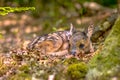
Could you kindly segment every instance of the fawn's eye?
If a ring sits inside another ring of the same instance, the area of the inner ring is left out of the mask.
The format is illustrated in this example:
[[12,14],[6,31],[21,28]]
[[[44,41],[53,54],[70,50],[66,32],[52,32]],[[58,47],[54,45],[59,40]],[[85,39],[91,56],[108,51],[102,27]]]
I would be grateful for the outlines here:
[[84,44],[80,44],[79,47],[79,48],[83,48],[84,46]]

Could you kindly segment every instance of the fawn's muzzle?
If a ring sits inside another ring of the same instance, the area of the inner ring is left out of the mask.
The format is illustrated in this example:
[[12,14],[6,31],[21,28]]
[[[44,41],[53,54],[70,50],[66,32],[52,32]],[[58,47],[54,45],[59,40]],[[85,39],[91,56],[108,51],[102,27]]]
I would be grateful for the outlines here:
[[75,50],[71,50],[70,53],[75,56],[75,55],[77,52]]

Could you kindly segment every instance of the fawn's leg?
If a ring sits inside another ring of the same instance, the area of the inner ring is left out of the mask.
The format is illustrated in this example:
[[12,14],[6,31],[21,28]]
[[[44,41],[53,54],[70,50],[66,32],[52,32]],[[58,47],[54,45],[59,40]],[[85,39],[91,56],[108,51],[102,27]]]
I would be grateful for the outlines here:
[[63,56],[67,54],[68,54],[68,50],[64,50],[57,52],[53,52],[47,53],[48,55],[57,56]]

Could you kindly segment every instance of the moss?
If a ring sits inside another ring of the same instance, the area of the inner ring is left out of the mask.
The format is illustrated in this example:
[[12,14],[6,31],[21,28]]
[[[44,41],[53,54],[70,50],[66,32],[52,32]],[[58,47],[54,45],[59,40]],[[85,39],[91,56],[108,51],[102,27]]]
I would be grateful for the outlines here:
[[11,68],[5,65],[1,65],[3,66],[0,66],[0,76],[4,75],[4,74]]
[[22,72],[20,73],[19,73],[9,78],[9,80],[31,80],[31,75],[29,74],[27,74],[23,72]]
[[81,62],[82,63],[72,64],[70,65],[67,70],[67,74],[71,77],[71,79],[77,80],[75,79],[80,79],[84,78],[86,74],[88,69],[85,63]]
[[70,59],[66,59],[64,62],[65,65],[67,65],[75,63],[79,63],[80,61],[75,58],[68,58]]
[[27,65],[23,65],[18,69],[21,71],[23,71],[27,73],[29,72],[29,67],[31,67]]
[[[90,71],[89,70],[88,75],[90,72],[91,71],[95,69],[96,68],[98,72],[102,73],[102,78],[103,76],[106,80],[107,79],[109,74],[110,76],[113,72],[114,74],[114,70],[112,73],[108,74],[110,71],[111,73],[112,68],[113,68],[118,65],[119,67],[120,65],[120,51],[119,53],[120,49],[120,26],[119,28],[120,22],[120,17],[119,17],[113,27],[110,33],[106,39],[102,50],[101,52],[91,59],[91,62],[90,60],[88,67],[89,65]],[[93,74],[95,74],[94,72]]]

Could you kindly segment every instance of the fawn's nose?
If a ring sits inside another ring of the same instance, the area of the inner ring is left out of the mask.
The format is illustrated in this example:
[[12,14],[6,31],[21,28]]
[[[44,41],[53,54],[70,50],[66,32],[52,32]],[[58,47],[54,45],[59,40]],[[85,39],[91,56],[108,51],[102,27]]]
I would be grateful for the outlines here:
[[71,50],[70,53],[75,56],[76,52],[75,50]]

